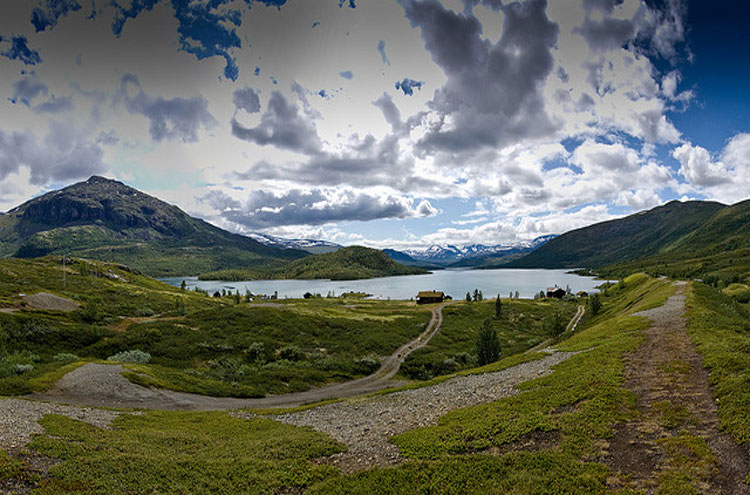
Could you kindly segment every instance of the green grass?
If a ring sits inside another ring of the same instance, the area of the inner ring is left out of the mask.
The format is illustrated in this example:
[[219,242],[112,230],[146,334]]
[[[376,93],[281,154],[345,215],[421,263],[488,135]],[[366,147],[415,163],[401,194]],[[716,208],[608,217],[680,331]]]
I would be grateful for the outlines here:
[[[601,457],[600,442],[612,435],[614,425],[634,414],[634,395],[622,387],[623,353],[637,348],[644,340],[642,332],[649,324],[645,318],[629,316],[632,312],[662,303],[673,290],[668,283],[640,275],[626,280],[624,288],[611,289],[603,298],[604,310],[599,316],[590,319],[575,336],[559,345],[560,349],[583,351],[557,366],[554,373],[522,384],[520,394],[491,403],[458,410],[443,416],[437,425],[410,431],[394,437],[393,441],[405,456],[418,460],[396,468],[371,470],[348,477],[332,478],[314,487],[310,493],[535,493],[595,493],[605,489],[609,470],[599,462]],[[491,449],[501,449],[533,434],[547,434],[554,440],[537,452],[518,451],[493,456]]]
[[709,371],[709,381],[718,405],[718,413],[722,426],[737,442],[746,448],[750,448],[750,371],[750,306],[738,303],[728,296],[704,284],[692,283],[688,292],[687,305],[688,332],[703,358],[703,364]]
[[560,301],[537,301],[516,299],[512,300],[502,299],[501,318],[495,318],[494,300],[479,302],[471,302],[457,301],[443,308],[444,321],[440,330],[426,346],[413,352],[406,358],[400,372],[404,377],[423,380],[476,366],[475,346],[478,332],[485,320],[489,320],[499,339],[502,357],[520,353],[540,343],[549,337],[543,328],[543,321],[557,313],[567,322],[575,312],[576,304]]
[[210,493],[214,494],[294,492],[334,474],[335,468],[311,463],[312,459],[344,451],[345,447],[310,429],[291,426],[266,419],[238,419],[226,413],[204,413],[146,412],[140,415],[123,415],[114,420],[111,429],[98,428],[63,416],[49,415],[40,420],[48,434],[36,437],[29,446],[37,452],[63,461],[50,470],[50,477],[36,491],[41,494],[75,493],[154,494]]
[[67,361],[59,362],[54,357],[61,353],[76,355],[81,361],[104,360],[123,351],[141,350],[151,355],[151,361],[127,376],[136,383],[217,396],[255,397],[267,394],[292,392],[331,382],[344,381],[371,373],[379,366],[378,357],[388,355],[423,331],[430,318],[429,309],[406,302],[373,301],[352,297],[278,301],[277,308],[235,301],[233,297],[215,298],[179,289],[110,264],[74,259],[67,261],[64,280],[61,259],[51,257],[32,260],[6,259],[0,261],[0,306],[20,308],[23,301],[19,294],[32,294],[43,291],[69,298],[81,304],[81,309],[70,313],[21,309],[13,313],[0,313],[0,395],[16,395],[47,389],[72,368]]

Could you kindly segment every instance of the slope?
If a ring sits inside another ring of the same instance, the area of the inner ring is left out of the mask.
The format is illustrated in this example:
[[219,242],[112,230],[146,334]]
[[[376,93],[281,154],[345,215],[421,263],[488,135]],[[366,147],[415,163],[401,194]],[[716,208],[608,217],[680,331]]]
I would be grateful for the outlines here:
[[703,226],[709,219],[726,209],[726,206],[715,202],[693,201],[682,202],[673,201],[648,211],[570,231],[550,241],[526,256],[509,264],[508,266],[528,268],[542,268],[599,267],[636,260],[668,250],[675,251],[679,249],[679,241]]

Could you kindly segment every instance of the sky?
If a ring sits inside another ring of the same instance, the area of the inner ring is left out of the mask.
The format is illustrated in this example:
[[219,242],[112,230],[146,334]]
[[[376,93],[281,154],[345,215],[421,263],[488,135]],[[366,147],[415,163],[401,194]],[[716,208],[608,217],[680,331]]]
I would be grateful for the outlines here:
[[32,197],[96,175],[118,179],[231,231],[403,249],[440,245],[513,244],[637,212],[674,200],[713,200],[728,204],[750,198],[750,5],[743,1],[616,0],[200,0],[2,0],[0,26],[0,210],[5,211]]

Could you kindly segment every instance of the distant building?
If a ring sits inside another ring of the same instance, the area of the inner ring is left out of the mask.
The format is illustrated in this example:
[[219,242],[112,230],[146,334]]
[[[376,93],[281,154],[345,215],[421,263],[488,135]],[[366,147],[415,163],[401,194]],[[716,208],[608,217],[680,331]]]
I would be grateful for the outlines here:
[[565,289],[556,286],[551,288],[547,288],[546,295],[547,298],[556,298],[560,299],[564,297],[566,293]]
[[438,303],[443,302],[446,298],[444,292],[440,291],[420,291],[417,296],[416,300],[417,304],[421,304]]
[[584,291],[580,291],[575,295],[580,298],[585,298],[589,296],[588,292]]

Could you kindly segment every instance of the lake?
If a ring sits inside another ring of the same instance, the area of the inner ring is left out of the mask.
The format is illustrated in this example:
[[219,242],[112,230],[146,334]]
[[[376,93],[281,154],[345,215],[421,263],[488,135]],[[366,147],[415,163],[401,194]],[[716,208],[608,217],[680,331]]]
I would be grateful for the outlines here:
[[456,299],[464,299],[466,292],[472,292],[476,288],[482,290],[485,299],[497,296],[507,297],[510,291],[517,292],[523,298],[531,298],[541,290],[557,285],[564,288],[568,286],[574,293],[579,291],[596,292],[595,287],[604,282],[593,278],[568,273],[564,270],[532,269],[499,269],[487,270],[452,269],[448,270],[437,270],[430,274],[388,277],[362,280],[342,281],[320,280],[261,280],[232,282],[199,280],[195,277],[175,277],[159,279],[178,287],[184,279],[189,289],[198,287],[211,293],[224,289],[232,291],[239,290],[244,296],[246,289],[255,294],[272,294],[277,290],[279,298],[301,298],[305,292],[326,296],[329,292],[336,296],[349,291],[368,293],[379,299],[409,299],[415,297],[420,290],[435,290],[442,291]]

